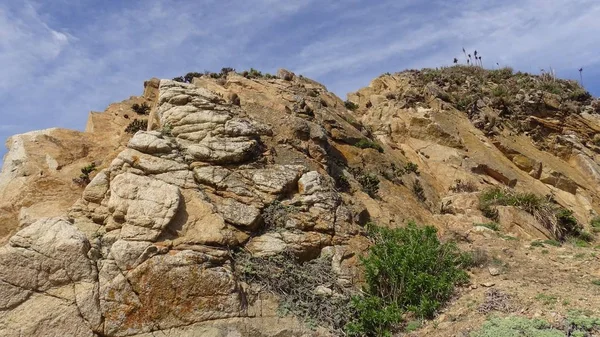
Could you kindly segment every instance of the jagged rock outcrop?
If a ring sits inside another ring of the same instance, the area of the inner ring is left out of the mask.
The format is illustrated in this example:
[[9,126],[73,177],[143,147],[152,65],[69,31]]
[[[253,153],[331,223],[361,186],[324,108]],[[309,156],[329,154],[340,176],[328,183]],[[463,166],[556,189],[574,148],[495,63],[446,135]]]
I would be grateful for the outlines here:
[[[232,251],[241,250],[260,258],[289,252],[301,261],[327,257],[341,287],[353,287],[359,281],[354,272],[359,255],[369,246],[362,226],[371,221],[388,226],[399,226],[410,221],[438,226],[443,237],[462,237],[469,242],[491,237],[489,228],[472,225],[489,222],[479,208],[479,191],[497,185],[549,195],[584,224],[600,210],[600,166],[594,133],[600,129],[600,120],[583,104],[535,92],[520,93],[518,113],[535,111],[526,121],[506,116],[501,103],[483,96],[463,107],[452,84],[424,80],[413,72],[382,76],[348,98],[359,106],[355,113],[348,110],[342,101],[316,82],[282,69],[277,77],[249,78],[230,72],[218,78],[196,77],[190,83],[153,79],[145,83],[144,95],[113,105],[103,113],[91,113],[85,133],[54,129],[12,137],[0,180],[0,235],[15,233],[0,250],[0,335],[13,336],[305,336],[328,335],[327,330],[310,330],[295,317],[277,318],[277,298],[262,292],[255,301],[248,294],[253,287],[238,280]],[[504,233],[523,238],[548,238],[553,235],[533,214],[505,205],[497,210]],[[152,131],[141,130],[132,135],[123,131],[135,116],[131,104],[146,102],[159,122]],[[90,162],[96,167],[85,188],[72,182]],[[557,116],[567,111],[579,113],[561,123]],[[328,284],[313,291],[334,296]]]

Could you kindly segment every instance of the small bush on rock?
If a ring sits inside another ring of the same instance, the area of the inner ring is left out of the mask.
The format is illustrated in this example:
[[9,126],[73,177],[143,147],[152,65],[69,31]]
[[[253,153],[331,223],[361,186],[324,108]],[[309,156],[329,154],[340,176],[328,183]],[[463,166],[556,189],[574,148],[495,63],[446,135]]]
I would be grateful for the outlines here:
[[73,179],[73,182],[83,187],[87,186],[91,181],[90,176],[90,174],[96,170],[96,163],[92,163],[87,166],[81,168],[81,173],[79,177]]
[[354,144],[354,146],[362,149],[366,149],[369,148],[374,149],[381,153],[385,152],[384,151],[381,145],[380,145],[375,142],[368,139],[360,139],[359,141]]
[[363,191],[373,198],[376,198],[379,190],[379,185],[380,181],[377,175],[373,173],[365,172],[359,168],[350,169],[356,180],[360,183],[363,188]]
[[148,112],[149,114],[151,107],[146,103],[145,102],[141,104],[141,105],[136,103],[132,105],[132,110],[136,112],[137,114],[142,115],[148,115]]
[[352,303],[357,316],[347,327],[347,331],[350,335],[365,336],[389,336],[400,324],[404,313],[409,312],[420,318],[430,318],[450,299],[455,287],[468,281],[468,276],[463,269],[470,263],[470,256],[459,251],[455,244],[439,242],[435,227],[417,227],[413,222],[405,228],[390,229],[368,226],[373,245],[366,256],[361,259],[366,285],[363,290],[364,296],[354,298]]
[[139,131],[142,130],[147,130],[148,122],[147,120],[141,120],[135,119],[126,127],[125,132],[132,134],[134,134]]
[[350,101],[345,101],[344,104],[345,108],[349,110],[354,111],[358,109],[358,105]]

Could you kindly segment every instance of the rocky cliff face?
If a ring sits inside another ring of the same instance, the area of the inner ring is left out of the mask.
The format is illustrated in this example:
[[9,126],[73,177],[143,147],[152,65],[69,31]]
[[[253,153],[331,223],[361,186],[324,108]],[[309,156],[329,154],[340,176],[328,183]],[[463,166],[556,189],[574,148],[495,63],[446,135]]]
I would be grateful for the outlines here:
[[[85,132],[51,129],[11,137],[0,180],[0,229],[6,243],[0,250],[0,297],[4,299],[0,313],[0,336],[302,336],[330,334],[324,329],[310,329],[296,318],[277,316],[277,298],[239,280],[232,251],[242,250],[258,258],[289,252],[304,262],[321,256],[330,260],[340,287],[357,285],[357,257],[369,246],[362,227],[370,221],[389,226],[400,226],[409,220],[437,226],[444,238],[460,238],[467,247],[490,246],[490,254],[510,251],[513,260],[538,266],[525,250],[472,224],[489,222],[478,205],[480,191],[495,185],[552,196],[553,202],[569,210],[584,225],[599,212],[600,172],[596,135],[600,124],[591,98],[577,96],[576,88],[560,81],[559,94],[538,89],[537,77],[523,77],[534,83],[521,92],[510,92],[518,84],[512,75],[491,79],[498,74],[466,69],[461,73],[408,72],[378,77],[368,87],[348,96],[358,106],[354,112],[317,82],[282,71],[280,78],[249,78],[231,73],[220,79],[197,77],[190,83],[154,79],[146,82],[144,94],[110,106],[104,113],[91,113]],[[503,206],[498,209],[502,233],[524,240],[551,238],[556,234],[533,215],[517,207]],[[149,104],[161,123],[153,131],[125,132],[127,125],[137,116],[131,105],[143,103]],[[96,164],[89,183],[83,187],[72,182],[89,163]],[[521,275],[506,273],[506,288],[516,289]],[[490,276],[481,271],[473,271],[474,284]],[[483,294],[475,286],[465,298]],[[446,328],[458,332],[463,326],[455,322]]]

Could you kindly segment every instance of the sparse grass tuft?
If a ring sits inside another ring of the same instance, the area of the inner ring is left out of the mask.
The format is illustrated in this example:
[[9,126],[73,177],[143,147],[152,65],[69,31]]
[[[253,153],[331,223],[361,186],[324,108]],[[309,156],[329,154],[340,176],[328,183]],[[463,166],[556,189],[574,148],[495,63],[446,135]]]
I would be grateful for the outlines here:
[[497,222],[498,220],[498,212],[495,206],[512,206],[517,207],[531,214],[557,238],[563,240],[568,236],[580,236],[582,227],[573,216],[573,211],[558,207],[548,198],[538,196],[532,193],[521,193],[506,189],[495,187],[482,192],[480,196],[479,208],[485,216]]
[[494,231],[500,231],[500,226],[498,223],[494,222],[490,222],[486,223],[475,223],[474,226],[479,226],[488,228]]
[[344,104],[345,108],[349,110],[354,111],[358,109],[358,105],[350,101],[345,101]]
[[378,152],[383,153],[384,151],[383,147],[377,143],[368,139],[364,138],[363,138],[354,144],[354,146],[362,149],[366,149],[369,148],[377,150]]

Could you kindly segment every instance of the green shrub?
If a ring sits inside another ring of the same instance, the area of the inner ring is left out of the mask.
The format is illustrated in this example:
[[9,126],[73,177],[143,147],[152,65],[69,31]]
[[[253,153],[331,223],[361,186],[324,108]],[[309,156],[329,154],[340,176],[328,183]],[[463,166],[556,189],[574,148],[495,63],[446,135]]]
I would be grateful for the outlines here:
[[91,181],[90,176],[92,172],[96,171],[96,163],[92,163],[80,169],[81,173],[79,177],[73,179],[73,182],[83,187],[87,186]]
[[145,102],[141,104],[141,105],[136,103],[132,105],[132,110],[136,112],[137,114],[142,115],[148,115],[148,112],[149,114],[151,107],[146,103]]
[[578,88],[569,93],[568,98],[568,99],[581,102],[584,102],[589,100],[592,99],[592,95],[587,91],[582,88]]
[[193,78],[200,77],[204,76],[203,75],[202,73],[194,72],[188,72],[183,78],[186,83],[192,83]]
[[334,175],[335,185],[338,190],[342,192],[347,192],[349,191],[351,186],[349,181],[347,177],[342,173],[338,173],[340,174]]
[[494,70],[490,70],[487,74],[488,79],[496,83],[507,80],[513,76],[513,69],[509,67],[505,67],[503,68]]
[[531,242],[531,247],[545,247],[543,242],[538,240]]
[[391,332],[401,323],[403,312],[396,303],[386,304],[382,298],[370,295],[353,298],[351,304],[356,314],[356,318],[351,322],[346,325],[346,333],[351,336],[392,336]]
[[404,165],[404,171],[408,173],[412,172],[416,174],[417,175],[421,174],[420,173],[418,169],[418,165],[414,163],[410,162],[409,162]]
[[376,174],[370,173],[364,173],[356,177],[357,181],[362,185],[363,189],[367,194],[373,198],[376,198],[379,188],[379,183],[380,183],[379,179]]
[[349,110],[354,111],[358,109],[358,105],[348,100],[344,102],[344,106]]
[[424,189],[421,184],[420,180],[416,179],[413,184],[412,187],[413,193],[417,198],[419,201],[424,202],[426,201],[426,197]]
[[595,216],[590,222],[590,226],[592,227],[592,231],[596,233],[600,232],[600,216]]
[[147,130],[148,122],[147,120],[141,120],[135,119],[126,127],[125,132],[132,134],[134,134],[139,131],[142,130]]
[[360,139],[359,141],[354,144],[354,146],[362,149],[366,149],[369,148],[374,149],[381,153],[385,152],[384,151],[384,150],[381,145],[380,145],[375,142],[368,139]]
[[455,286],[468,281],[468,276],[463,269],[470,263],[470,255],[460,252],[454,243],[441,243],[437,237],[437,230],[432,226],[418,227],[412,222],[406,228],[389,229],[369,226],[369,231],[374,243],[366,256],[361,258],[361,264],[364,269],[365,286],[363,290],[365,295],[354,299],[353,304],[359,316],[348,327],[350,332],[371,336],[387,336],[401,321],[401,312],[410,312],[415,316],[421,318],[431,318],[452,296]]

